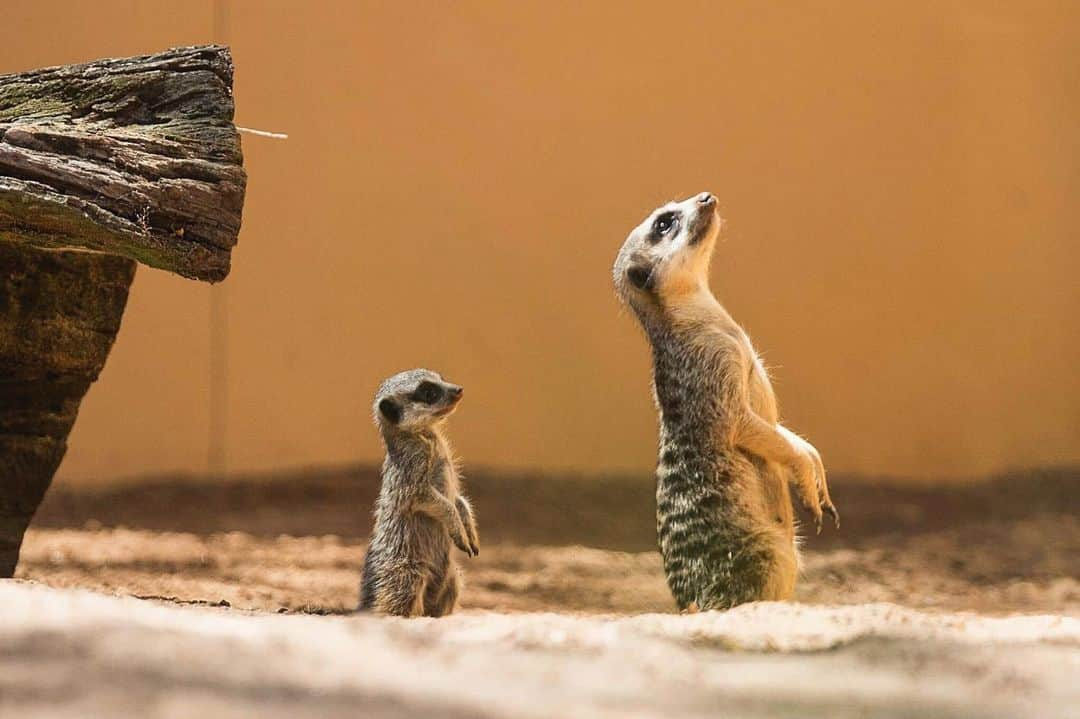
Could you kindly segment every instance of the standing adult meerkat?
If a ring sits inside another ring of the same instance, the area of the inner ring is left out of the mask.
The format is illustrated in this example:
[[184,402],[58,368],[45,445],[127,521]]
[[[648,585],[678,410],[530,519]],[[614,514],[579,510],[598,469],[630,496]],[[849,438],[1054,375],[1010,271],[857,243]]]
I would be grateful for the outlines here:
[[660,207],[629,234],[618,255],[612,272],[619,297],[634,311],[653,349],[654,393],[660,419],[659,458],[657,473],[657,520],[659,544],[667,580],[680,609],[723,609],[748,601],[788,599],[793,593],[799,565],[788,481],[792,480],[803,504],[810,510],[820,531],[823,512],[839,523],[838,514],[830,498],[821,457],[812,445],[779,423],[777,402],[766,371],[749,338],[712,294],[708,281],[709,266],[721,223],[714,195],[705,193]]
[[386,447],[380,492],[376,503],[374,532],[366,554],[361,583],[359,609],[401,616],[445,616],[454,610],[461,587],[460,573],[451,555],[451,543],[471,557],[479,554],[477,527],[470,504],[461,492],[458,468],[445,434],[445,421],[456,408],[463,393],[462,387],[449,383],[433,371],[418,369],[397,374],[383,383],[375,396],[374,415]]

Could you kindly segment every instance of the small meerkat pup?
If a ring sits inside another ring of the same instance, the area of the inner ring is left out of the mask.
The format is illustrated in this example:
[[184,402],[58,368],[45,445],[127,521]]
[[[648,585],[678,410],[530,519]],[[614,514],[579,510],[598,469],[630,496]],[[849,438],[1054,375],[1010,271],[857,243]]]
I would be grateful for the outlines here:
[[374,416],[386,446],[380,493],[376,503],[374,531],[366,554],[361,583],[359,609],[394,615],[440,617],[453,612],[461,587],[460,573],[451,555],[451,543],[471,557],[479,554],[477,527],[469,501],[461,494],[458,469],[445,433],[445,421],[456,408],[464,390],[430,370],[416,369],[397,374],[384,382],[375,396]]
[[829,496],[823,464],[815,447],[779,423],[777,402],[766,371],[749,338],[712,294],[708,282],[709,266],[721,223],[713,194],[705,193],[660,207],[628,235],[612,268],[618,297],[634,311],[652,347],[654,395],[660,418],[659,458],[657,470],[657,520],[659,544],[667,581],[681,610],[725,609],[749,601],[787,599],[793,595],[799,564],[788,481],[792,481],[803,504],[813,514],[819,532],[824,511],[839,524],[837,512]]

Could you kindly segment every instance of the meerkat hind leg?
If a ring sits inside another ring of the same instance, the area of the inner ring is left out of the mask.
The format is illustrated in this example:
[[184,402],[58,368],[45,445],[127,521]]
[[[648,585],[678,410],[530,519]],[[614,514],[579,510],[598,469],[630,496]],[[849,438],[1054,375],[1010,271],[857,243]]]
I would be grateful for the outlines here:
[[427,613],[430,617],[441,617],[451,614],[456,607],[461,587],[461,579],[457,567],[451,567],[444,581],[443,587]]
[[406,617],[424,616],[425,610],[425,595],[427,587],[427,577],[423,572],[414,570],[399,570],[380,583],[379,594],[377,601],[377,608],[380,612],[391,615]]

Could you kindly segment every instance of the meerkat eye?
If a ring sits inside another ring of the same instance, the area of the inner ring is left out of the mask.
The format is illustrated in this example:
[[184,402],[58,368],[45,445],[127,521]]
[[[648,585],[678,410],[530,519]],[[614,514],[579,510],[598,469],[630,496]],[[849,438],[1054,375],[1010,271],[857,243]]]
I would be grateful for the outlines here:
[[444,391],[436,384],[428,381],[420,382],[420,384],[412,396],[415,400],[425,404],[433,404],[441,399]]
[[667,235],[678,223],[678,218],[674,212],[665,212],[657,217],[654,223],[653,228],[654,234],[658,239]]

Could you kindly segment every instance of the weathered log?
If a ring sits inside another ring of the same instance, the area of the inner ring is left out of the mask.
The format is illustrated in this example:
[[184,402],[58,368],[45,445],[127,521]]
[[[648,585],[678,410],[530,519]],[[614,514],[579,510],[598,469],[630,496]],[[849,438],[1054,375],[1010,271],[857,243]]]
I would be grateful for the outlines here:
[[83,396],[102,368],[117,332],[135,270],[135,262],[118,256],[74,251],[48,251],[0,241],[0,473],[0,577],[13,575],[24,533],[66,450],[66,441]]
[[239,137],[233,122],[232,61],[227,48],[213,46],[175,49],[158,55],[112,60],[0,76],[0,239],[42,247],[83,247],[117,254],[194,279],[219,281],[227,275],[240,227],[246,182]]
[[63,456],[81,400],[101,370],[117,333],[137,261],[202,281],[224,280],[240,227],[246,180],[238,134],[233,124],[232,63],[228,50],[222,47],[178,48],[158,55],[55,68],[0,77],[0,577],[13,575],[23,535]]

